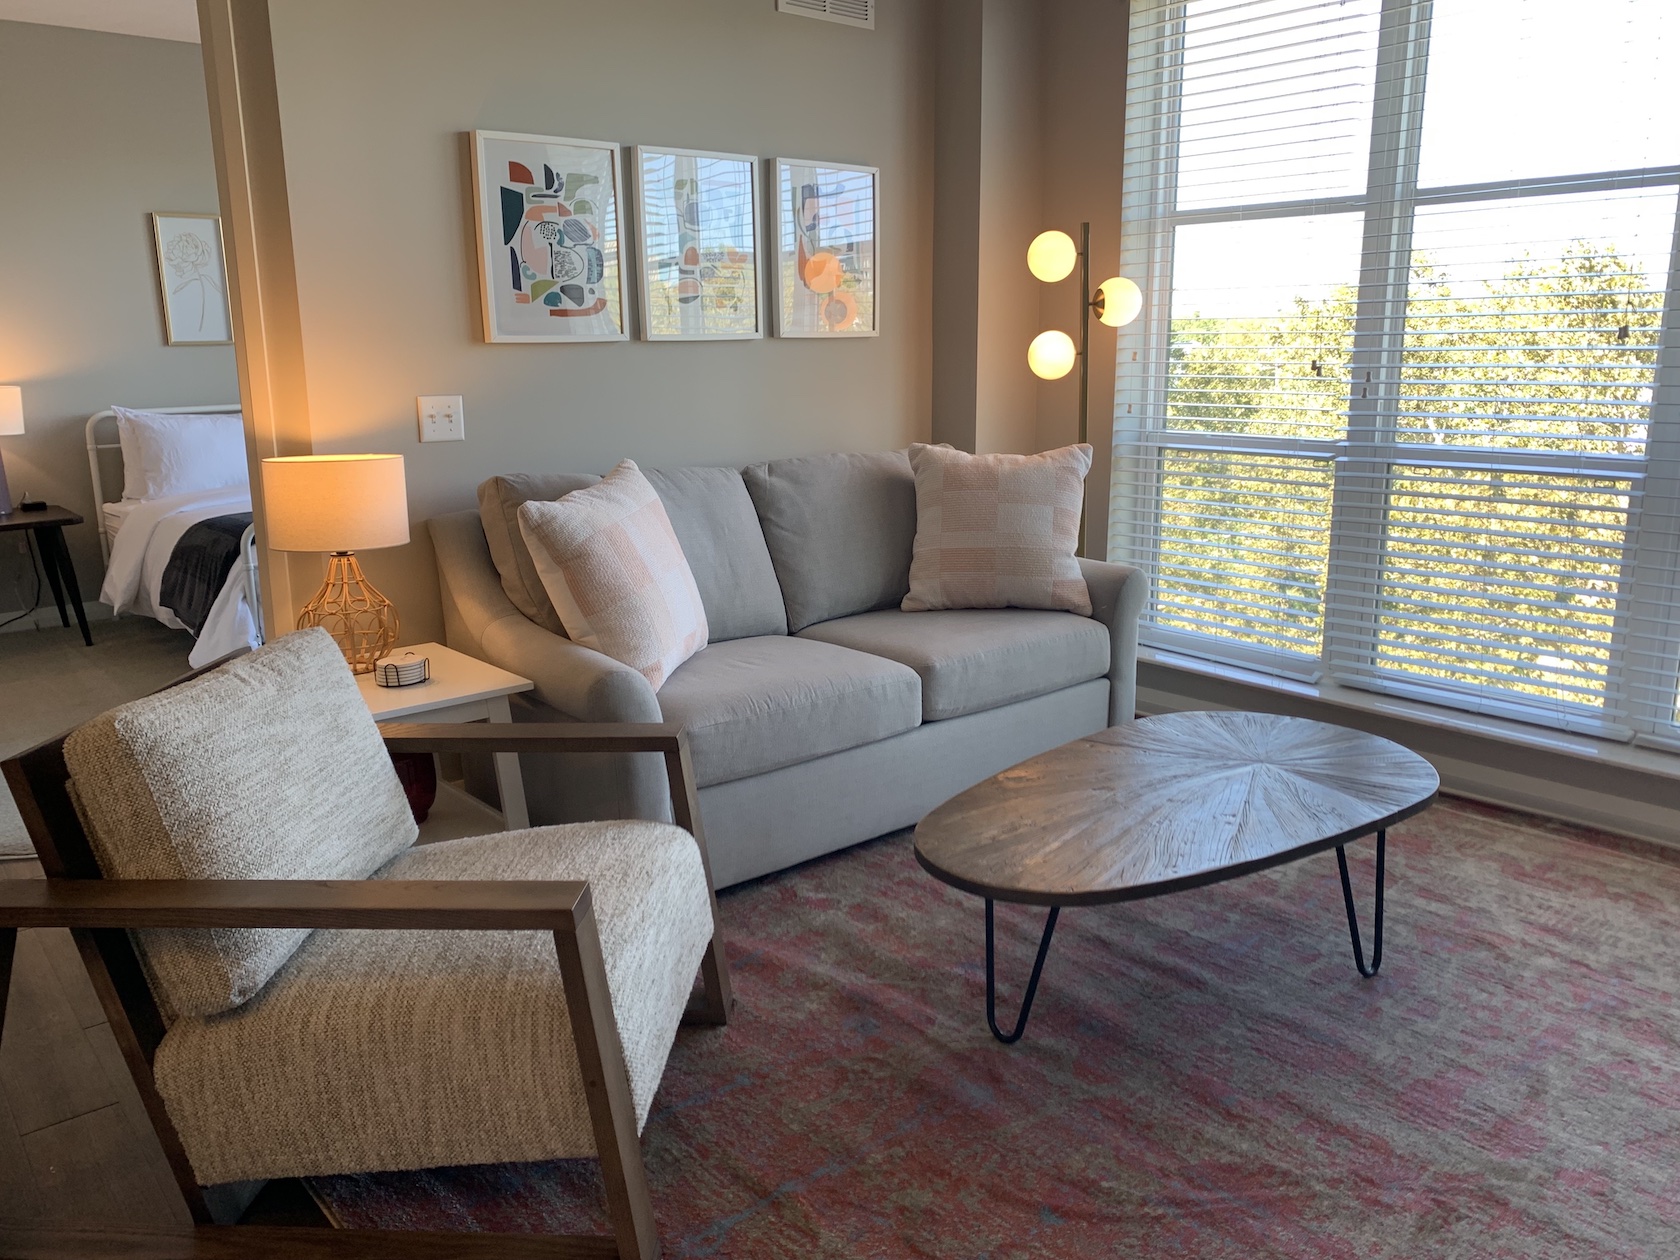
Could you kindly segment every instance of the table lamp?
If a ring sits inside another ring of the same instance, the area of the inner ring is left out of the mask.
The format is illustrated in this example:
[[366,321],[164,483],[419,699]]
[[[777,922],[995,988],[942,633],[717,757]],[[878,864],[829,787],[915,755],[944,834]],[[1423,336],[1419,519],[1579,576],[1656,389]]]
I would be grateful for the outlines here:
[[[0,385],[0,436],[18,436],[25,432],[22,406],[21,387]],[[12,515],[14,508],[5,473],[3,458],[0,458],[0,517]]]
[[406,544],[410,538],[403,456],[388,454],[347,454],[264,458],[261,465],[268,547],[282,551],[330,553],[325,583],[299,613],[297,629],[323,626],[334,636],[355,674],[372,672],[377,661],[395,647],[399,624],[395,606],[364,577],[354,552]]

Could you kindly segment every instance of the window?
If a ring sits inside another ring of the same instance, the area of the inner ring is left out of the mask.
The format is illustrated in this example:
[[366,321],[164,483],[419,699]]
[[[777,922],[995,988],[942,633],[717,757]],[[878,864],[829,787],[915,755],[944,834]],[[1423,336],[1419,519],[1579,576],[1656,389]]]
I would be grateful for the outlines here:
[[1143,637],[1151,646],[1309,681],[1328,681],[1588,734],[1680,743],[1680,322],[1676,214],[1680,185],[1680,5],[1649,0],[1134,0],[1127,98],[1123,271],[1145,288],[1144,316],[1120,337],[1109,554],[1152,575]]

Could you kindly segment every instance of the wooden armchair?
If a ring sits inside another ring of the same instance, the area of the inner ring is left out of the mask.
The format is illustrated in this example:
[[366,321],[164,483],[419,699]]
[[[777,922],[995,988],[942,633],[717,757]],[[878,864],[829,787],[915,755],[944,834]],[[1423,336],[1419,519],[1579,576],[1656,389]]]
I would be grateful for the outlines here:
[[[228,1014],[199,1020],[172,1012],[159,999],[161,940],[197,940],[208,929],[375,929],[378,933],[547,932],[551,937],[594,1150],[601,1163],[613,1236],[555,1239],[556,1254],[656,1257],[659,1245],[639,1144],[638,1113],[608,976],[596,896],[582,879],[230,879],[104,878],[100,853],[111,837],[90,834],[82,819],[97,817],[74,782],[62,736],[4,763],[4,771],[49,878],[0,883],[0,1032],[17,928],[55,926],[70,927],[194,1221],[209,1226],[217,1217],[219,1186],[202,1184],[194,1165],[216,1165],[206,1138],[184,1138],[180,1119],[191,1110],[159,1084],[159,1054],[171,1036],[212,1037],[200,1028],[236,1024],[265,1002],[298,1002],[286,969],[308,971],[308,950],[319,959],[348,936],[313,937],[262,991]],[[698,849],[712,923],[699,967],[703,988],[681,1015],[684,1023],[724,1024],[732,1003],[686,741],[679,729],[669,726],[524,725],[510,726],[387,726],[380,733],[391,751],[658,752],[664,756],[675,819]],[[355,1171],[345,1167],[301,1169],[257,1150],[244,1165],[264,1177]],[[508,843],[564,845],[574,825],[508,834]],[[427,861],[454,845],[495,849],[496,836],[411,849]],[[621,939],[638,928],[621,918],[611,926]],[[448,942],[438,937],[437,954],[450,954]],[[532,1158],[527,1151],[494,1158]],[[282,1162],[265,1172],[264,1157]]]

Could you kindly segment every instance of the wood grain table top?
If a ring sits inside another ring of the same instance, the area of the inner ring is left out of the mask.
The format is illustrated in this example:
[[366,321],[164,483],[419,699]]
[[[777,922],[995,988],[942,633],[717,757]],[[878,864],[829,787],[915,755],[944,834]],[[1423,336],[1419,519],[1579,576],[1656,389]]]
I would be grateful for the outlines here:
[[986,780],[939,807],[916,827],[916,858],[927,871],[948,884],[990,899],[1040,905],[1104,904],[1170,893],[1266,869],[1373,833],[1429,807],[1440,789],[1437,773],[1420,755],[1381,737],[1301,718],[1242,712],[1188,712],[1140,719],[1061,746]]

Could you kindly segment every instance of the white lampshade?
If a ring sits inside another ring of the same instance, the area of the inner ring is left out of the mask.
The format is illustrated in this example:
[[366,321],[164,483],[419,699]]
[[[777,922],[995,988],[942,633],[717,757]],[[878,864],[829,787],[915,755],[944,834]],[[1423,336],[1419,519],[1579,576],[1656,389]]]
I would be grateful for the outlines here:
[[359,551],[406,544],[410,538],[403,456],[391,454],[354,454],[264,458],[261,464],[268,546],[281,551],[316,552]]
[[1058,230],[1050,230],[1040,234],[1031,242],[1027,254],[1027,261],[1030,272],[1038,279],[1044,282],[1053,283],[1066,278],[1072,271],[1077,261],[1078,251],[1073,239],[1066,233]]
[[1030,344],[1028,352],[1028,362],[1031,369],[1037,376],[1047,380],[1059,379],[1071,371],[1077,359],[1077,348],[1069,335],[1056,329],[1040,333]]
[[1136,319],[1141,310],[1143,299],[1139,286],[1133,281],[1124,277],[1112,277],[1102,283],[1099,290],[1102,300],[1102,309],[1099,318],[1102,323],[1111,327],[1121,327]]
[[4,385],[0,387],[0,436],[15,436],[25,433],[21,388],[17,386]]

